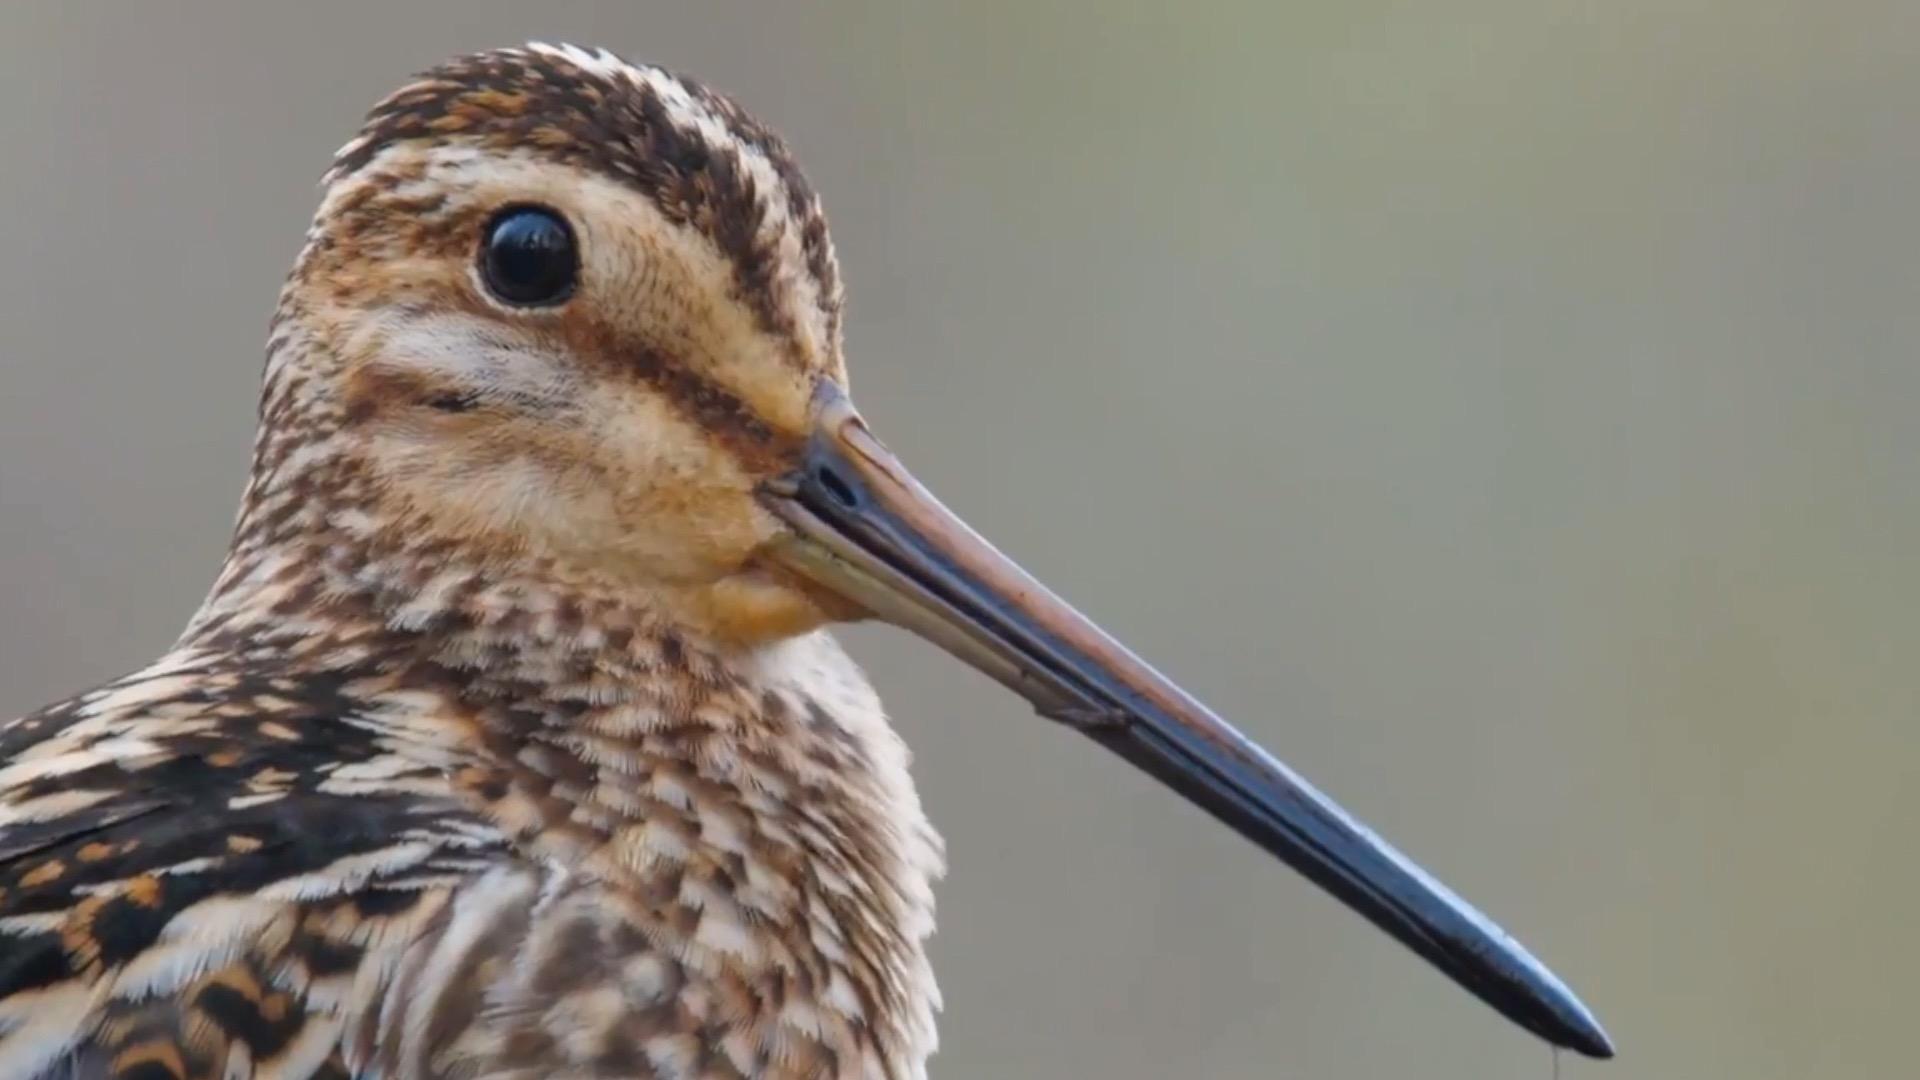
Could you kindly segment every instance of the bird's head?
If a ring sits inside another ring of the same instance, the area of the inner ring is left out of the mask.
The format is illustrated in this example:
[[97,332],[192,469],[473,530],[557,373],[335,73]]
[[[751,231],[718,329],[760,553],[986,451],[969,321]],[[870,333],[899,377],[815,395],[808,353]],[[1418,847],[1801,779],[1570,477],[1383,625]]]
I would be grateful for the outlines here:
[[839,271],[820,205],[783,143],[725,99],[668,72],[573,48],[535,46],[465,57],[426,73],[376,106],[361,134],[341,150],[284,306],[310,340],[274,382],[300,383],[309,400],[280,414],[293,424],[323,424],[339,452],[354,462],[369,522],[410,538],[438,537],[481,559],[537,561],[648,593],[667,615],[723,640],[751,642],[798,633],[850,609],[818,588],[773,568],[765,554],[790,529],[767,504],[767,486],[800,469],[827,402],[844,400]]
[[429,72],[383,101],[334,163],[323,204],[284,297],[271,348],[254,487],[242,535],[323,525],[388,545],[420,544],[462,559],[619,584],[664,616],[724,647],[749,647],[840,619],[877,616],[925,636],[1144,769],[1312,878],[1518,1022],[1554,1041],[1600,1055],[1611,1049],[1586,1009],[1522,948],[1271,757],[1039,585],[938,504],[872,436],[850,402],[841,347],[842,288],[821,208],[783,143],[727,100],[673,74],[575,48],[535,46],[466,56]]

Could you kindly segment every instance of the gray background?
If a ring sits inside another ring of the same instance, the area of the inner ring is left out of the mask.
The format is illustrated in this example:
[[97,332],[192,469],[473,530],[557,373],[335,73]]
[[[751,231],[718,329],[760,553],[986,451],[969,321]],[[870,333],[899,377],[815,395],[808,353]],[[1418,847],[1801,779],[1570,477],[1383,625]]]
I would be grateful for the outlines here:
[[[138,664],[169,642],[216,567],[245,465],[265,317],[316,197],[316,176],[367,106],[407,74],[453,52],[541,37],[597,43],[694,73],[737,96],[791,137],[827,200],[852,291],[849,345],[858,397],[885,437],[984,532],[1504,921],[1582,989],[1624,1048],[1614,1066],[1562,1061],[1564,1077],[1793,1078],[1909,1075],[1920,945],[1916,717],[1920,527],[1918,293],[1920,4],[1670,0],[1135,5],[334,3],[185,5],[8,0],[0,15],[0,711],[22,711]],[[937,1076],[1547,1078],[1550,1055],[1255,851],[971,672],[896,632],[852,634],[918,753],[917,776],[952,849],[935,950],[948,999]]]

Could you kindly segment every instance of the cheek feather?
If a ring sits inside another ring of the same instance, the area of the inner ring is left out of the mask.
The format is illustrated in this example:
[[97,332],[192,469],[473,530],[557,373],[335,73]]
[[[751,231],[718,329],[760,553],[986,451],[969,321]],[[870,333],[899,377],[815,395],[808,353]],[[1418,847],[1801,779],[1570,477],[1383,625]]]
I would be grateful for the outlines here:
[[[656,581],[708,582],[738,571],[775,526],[753,500],[754,480],[727,449],[648,386],[577,374],[578,391],[563,408],[522,410],[495,385],[474,377],[485,366],[448,371],[382,362],[362,366],[350,380],[352,416],[367,466],[380,487],[415,528],[433,535],[556,554],[579,566],[598,566]],[[452,414],[429,407],[434,396],[457,391],[469,393],[474,404]]]
[[787,582],[749,572],[720,581],[699,598],[702,611],[696,617],[722,639],[745,645],[757,645],[795,637],[835,621],[855,617],[840,604],[820,605],[807,592]]
[[541,416],[561,423],[585,392],[579,377],[555,354],[469,319],[453,318],[389,320],[390,327],[368,335],[363,345],[367,356],[352,367],[343,388],[348,421],[361,424],[377,416],[399,421],[422,409],[452,414],[483,413],[528,417]]

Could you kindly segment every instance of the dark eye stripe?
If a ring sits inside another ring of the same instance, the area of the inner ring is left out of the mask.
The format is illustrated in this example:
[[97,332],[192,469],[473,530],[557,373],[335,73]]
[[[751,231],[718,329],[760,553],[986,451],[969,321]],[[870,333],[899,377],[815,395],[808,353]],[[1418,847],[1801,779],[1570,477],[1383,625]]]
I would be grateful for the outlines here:
[[634,361],[635,370],[676,408],[704,430],[722,436],[738,452],[755,459],[777,447],[776,432],[733,392],[650,351],[644,351]]

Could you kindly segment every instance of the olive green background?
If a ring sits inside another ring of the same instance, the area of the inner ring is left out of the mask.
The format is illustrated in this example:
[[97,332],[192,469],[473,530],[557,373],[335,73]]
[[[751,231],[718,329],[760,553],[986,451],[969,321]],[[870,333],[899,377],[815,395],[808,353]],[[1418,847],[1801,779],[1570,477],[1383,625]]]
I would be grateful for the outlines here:
[[[1507,924],[1582,991],[1621,1043],[1616,1064],[1561,1061],[1564,1078],[1889,1077],[1912,1074],[1920,875],[1920,667],[1920,280],[1920,4],[1743,0],[1130,4],[154,3],[8,0],[0,25],[0,712],[20,712],[136,665],[167,645],[214,572],[243,476],[265,320],[331,152],[391,85],[449,53],[539,37],[593,43],[684,70],[736,95],[789,136],[825,196],[851,288],[849,346],[857,397],[884,437],[983,532]],[[951,848],[935,951],[947,999],[936,1077],[1549,1078],[1550,1054],[1240,840],[934,650],[890,631],[851,634],[917,752],[916,775]]]

